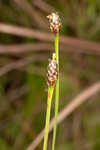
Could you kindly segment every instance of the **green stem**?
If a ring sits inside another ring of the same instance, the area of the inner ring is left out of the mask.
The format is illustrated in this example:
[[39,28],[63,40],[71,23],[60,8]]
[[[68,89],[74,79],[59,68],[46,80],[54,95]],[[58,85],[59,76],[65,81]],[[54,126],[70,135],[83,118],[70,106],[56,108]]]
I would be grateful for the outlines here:
[[55,48],[56,58],[58,65],[58,70],[59,68],[59,33],[56,33],[55,36]]
[[55,87],[52,86],[48,87],[48,94],[47,107],[46,120],[45,129],[44,142],[43,146],[43,150],[47,150],[48,134],[49,128],[50,117],[51,107],[52,98],[54,89],[54,88]]
[[53,150],[55,149],[56,136],[57,124],[58,111],[59,105],[59,33],[56,33],[55,38],[55,48],[56,58],[58,65],[58,78],[56,82],[55,96],[55,118],[54,116],[55,121],[54,125],[53,136],[52,149]]

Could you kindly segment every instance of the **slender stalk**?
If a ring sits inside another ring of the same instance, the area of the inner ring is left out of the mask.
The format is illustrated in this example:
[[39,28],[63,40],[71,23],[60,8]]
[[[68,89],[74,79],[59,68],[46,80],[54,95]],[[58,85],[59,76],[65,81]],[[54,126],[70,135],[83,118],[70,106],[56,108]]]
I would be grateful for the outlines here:
[[59,33],[56,33],[55,36],[55,48],[56,58],[58,65],[58,78],[56,82],[55,96],[55,112],[54,121],[55,119],[53,134],[52,148],[52,150],[56,149],[55,148],[56,137],[57,123],[58,112],[59,104]]
[[58,64],[58,72],[59,70],[59,33],[56,33],[55,36],[55,50],[56,56],[56,60]]
[[43,150],[47,150],[48,134],[49,128],[50,117],[51,107],[52,98],[54,89],[54,86],[49,86],[48,89],[48,94],[47,107],[46,118],[45,131],[44,139]]

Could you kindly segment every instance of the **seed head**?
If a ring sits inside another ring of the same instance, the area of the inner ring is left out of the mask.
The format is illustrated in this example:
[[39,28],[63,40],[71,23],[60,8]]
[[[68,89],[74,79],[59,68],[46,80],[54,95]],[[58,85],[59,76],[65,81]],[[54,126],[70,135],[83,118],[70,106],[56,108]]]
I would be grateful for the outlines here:
[[60,31],[61,27],[61,20],[58,14],[56,13],[52,13],[46,17],[48,18],[50,24],[50,28],[53,33],[58,33]]
[[48,66],[47,75],[47,82],[48,86],[54,86],[58,76],[58,68],[57,70],[58,67],[55,55],[55,53],[53,53],[52,60],[51,59]]

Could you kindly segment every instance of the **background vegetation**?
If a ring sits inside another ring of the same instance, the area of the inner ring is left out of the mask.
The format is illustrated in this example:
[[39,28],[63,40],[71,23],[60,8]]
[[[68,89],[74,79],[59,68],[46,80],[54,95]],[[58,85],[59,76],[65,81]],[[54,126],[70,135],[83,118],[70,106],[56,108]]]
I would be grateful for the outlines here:
[[[25,150],[28,146],[36,137],[44,127],[45,123],[45,118],[47,94],[46,75],[46,69],[48,62],[48,58],[50,58],[52,53],[53,45],[52,35],[46,33],[49,33],[49,25],[46,16],[53,11],[58,11],[62,19],[62,25],[60,51],[60,110],[61,110],[77,95],[84,89],[91,85],[100,79],[100,43],[99,45],[100,37],[100,0],[36,0],[0,0],[0,150]],[[58,126],[56,150],[99,150],[100,148],[100,98],[100,94],[97,94],[77,109]],[[52,133],[50,135],[48,144],[50,149],[51,145]],[[42,145],[41,143],[37,148],[37,150],[42,150]],[[53,118],[54,107],[53,103],[52,112],[52,116]]]

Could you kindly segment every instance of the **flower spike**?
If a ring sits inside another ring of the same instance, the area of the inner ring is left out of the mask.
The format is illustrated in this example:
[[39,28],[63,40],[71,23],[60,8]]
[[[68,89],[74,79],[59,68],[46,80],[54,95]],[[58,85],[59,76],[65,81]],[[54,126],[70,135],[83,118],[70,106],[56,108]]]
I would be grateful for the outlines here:
[[53,33],[58,33],[60,31],[61,27],[61,21],[59,15],[56,13],[52,13],[46,17],[48,18],[50,24],[50,28]]

